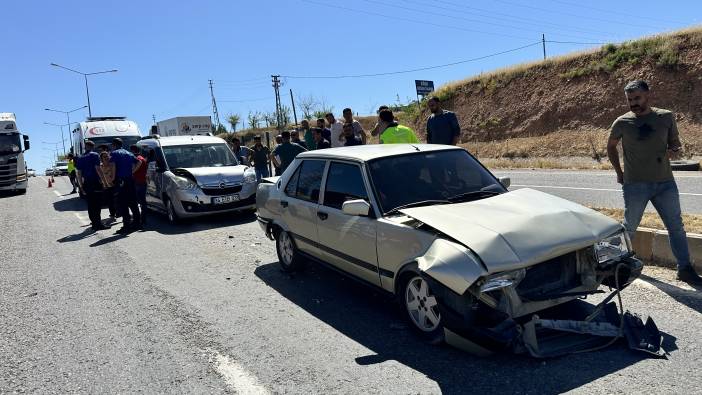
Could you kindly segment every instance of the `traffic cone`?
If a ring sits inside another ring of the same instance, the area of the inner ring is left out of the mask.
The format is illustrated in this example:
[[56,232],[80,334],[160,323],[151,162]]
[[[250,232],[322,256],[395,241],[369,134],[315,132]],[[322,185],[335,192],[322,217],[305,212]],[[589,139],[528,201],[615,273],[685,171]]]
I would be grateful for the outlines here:
[[48,179],[48,188],[52,188],[52,179],[50,179],[52,178]]

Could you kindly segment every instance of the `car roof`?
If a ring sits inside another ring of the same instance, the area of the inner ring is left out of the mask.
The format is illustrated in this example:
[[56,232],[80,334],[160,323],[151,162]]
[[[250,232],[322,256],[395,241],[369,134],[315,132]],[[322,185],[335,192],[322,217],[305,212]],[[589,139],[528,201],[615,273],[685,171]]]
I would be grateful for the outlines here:
[[363,145],[316,150],[301,153],[297,157],[301,159],[319,158],[328,159],[349,159],[359,161],[368,161],[379,158],[409,154],[420,152],[433,152],[455,150],[463,148],[454,146],[434,144],[370,144]]
[[159,142],[161,146],[176,146],[180,145],[201,144],[221,144],[226,142],[219,137],[209,136],[193,135],[195,136],[174,136],[160,137],[157,139],[151,138],[143,139],[142,142]]

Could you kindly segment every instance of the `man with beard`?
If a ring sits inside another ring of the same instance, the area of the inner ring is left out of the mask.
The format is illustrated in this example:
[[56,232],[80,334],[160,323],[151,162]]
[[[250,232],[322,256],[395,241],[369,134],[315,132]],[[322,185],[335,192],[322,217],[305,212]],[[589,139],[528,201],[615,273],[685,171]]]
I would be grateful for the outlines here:
[[439,97],[431,97],[426,104],[431,113],[427,120],[426,129],[427,143],[434,144],[455,145],[459,142],[460,134],[460,127],[455,113],[442,109]]
[[[622,186],[625,208],[624,226],[632,239],[648,203],[651,202],[663,221],[668,231],[670,247],[677,261],[677,279],[693,285],[702,285],[702,279],[695,271],[691,264],[688,244],[682,219],[678,188],[674,179],[669,159],[680,155],[682,147],[677,128],[674,114],[667,110],[651,107],[649,103],[649,87],[645,81],[637,80],[627,84],[624,90],[631,111],[617,118],[613,123],[607,147],[608,155],[617,176],[617,180]],[[624,170],[621,168],[617,146],[621,140],[624,153]]]

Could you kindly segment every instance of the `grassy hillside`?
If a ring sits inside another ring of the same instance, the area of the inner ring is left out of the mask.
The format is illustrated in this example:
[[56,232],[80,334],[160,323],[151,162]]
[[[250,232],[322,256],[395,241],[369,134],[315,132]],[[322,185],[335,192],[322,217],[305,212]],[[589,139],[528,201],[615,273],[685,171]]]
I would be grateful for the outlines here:
[[[435,93],[445,101],[445,107],[457,113],[463,130],[462,144],[482,158],[517,158],[563,156],[592,156],[596,153],[604,156],[609,127],[616,117],[628,111],[623,92],[624,83],[634,79],[646,79],[653,90],[654,106],[670,109],[676,113],[679,127],[688,153],[698,155],[702,154],[702,28],[698,27],[668,34],[650,37],[617,45],[610,44],[589,52],[583,52],[503,69],[442,86]],[[406,114],[404,121],[410,124],[423,135],[427,111],[423,109]]]

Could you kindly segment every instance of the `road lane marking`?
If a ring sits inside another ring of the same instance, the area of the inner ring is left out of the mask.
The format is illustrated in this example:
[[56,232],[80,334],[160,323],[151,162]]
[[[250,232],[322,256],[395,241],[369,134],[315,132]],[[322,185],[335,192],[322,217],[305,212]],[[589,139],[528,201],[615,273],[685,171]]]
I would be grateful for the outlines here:
[[56,190],[52,191],[55,192],[53,193],[57,195],[55,196],[61,197],[62,195]]
[[[604,172],[584,170],[585,171],[560,171],[538,170],[496,170],[492,173],[501,175],[518,174],[543,175],[557,175],[602,176],[615,177],[614,172]],[[702,174],[690,174],[687,172],[680,174],[680,172],[674,172],[676,178],[702,178]]]
[[[510,186],[519,187],[533,188],[554,189],[579,190],[597,191],[616,192],[621,193],[623,190],[619,189],[593,188],[579,187],[553,186],[530,185],[518,184],[513,184]],[[679,192],[679,196],[702,196],[702,193],[691,193]]]
[[90,221],[88,217],[83,214],[79,213],[74,213],[74,214],[78,219],[81,223],[83,225],[89,225],[90,223]]
[[215,370],[223,377],[225,381],[236,393],[245,394],[257,394],[266,395],[271,393],[267,389],[260,384],[256,378],[239,364],[227,356],[219,353],[218,351],[209,348],[206,350],[210,355],[210,361],[214,366]]

